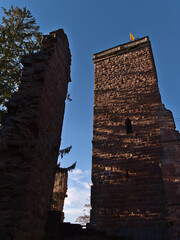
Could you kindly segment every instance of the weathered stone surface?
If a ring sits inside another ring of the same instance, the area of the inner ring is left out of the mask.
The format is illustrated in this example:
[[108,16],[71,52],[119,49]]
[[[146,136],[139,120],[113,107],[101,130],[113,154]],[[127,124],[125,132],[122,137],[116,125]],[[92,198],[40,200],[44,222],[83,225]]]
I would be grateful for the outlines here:
[[59,221],[62,222],[63,222],[64,218],[64,214],[63,209],[64,205],[64,201],[67,196],[67,187],[68,173],[67,171],[63,171],[61,172],[57,172],[55,176],[55,180],[54,183],[52,199],[51,208],[52,211],[58,211],[60,212],[60,216]]
[[0,229],[3,229],[3,233],[0,233],[0,239],[29,240],[41,239],[43,235],[48,211],[50,208],[50,199],[52,192],[60,143],[66,96],[68,84],[70,80],[70,70],[71,58],[68,41],[66,36],[61,29],[50,34],[43,43],[42,51],[38,53],[25,56],[22,61],[24,68],[19,91],[15,93],[7,104],[8,112],[3,119],[3,128],[1,132],[0,157]]
[[161,134],[162,144],[162,164],[161,166],[162,170],[165,189],[167,200],[167,208],[168,212],[167,217],[170,228],[170,233],[171,239],[175,240],[179,239],[180,233],[180,141],[179,132],[175,130],[175,125],[172,113],[163,106],[160,106],[158,114],[159,118],[159,122]]
[[[94,100],[93,139],[92,174],[92,179],[93,185],[91,191],[91,201],[92,205],[91,216],[91,227],[109,232],[117,233],[120,231],[125,234],[131,231],[130,229],[138,229],[135,239],[143,240],[139,236],[143,235],[146,229],[156,228],[157,235],[152,239],[164,239],[164,235],[168,240],[168,216],[174,215],[179,219],[179,173],[179,157],[180,153],[179,138],[179,133],[174,130],[174,125],[171,113],[164,108],[161,102],[158,86],[156,71],[149,39],[146,37],[136,41],[121,45],[94,55],[95,73]],[[174,227],[176,233],[171,234],[171,239],[177,239],[179,228]],[[170,146],[166,141],[170,140]],[[178,219],[175,224],[179,224]]]

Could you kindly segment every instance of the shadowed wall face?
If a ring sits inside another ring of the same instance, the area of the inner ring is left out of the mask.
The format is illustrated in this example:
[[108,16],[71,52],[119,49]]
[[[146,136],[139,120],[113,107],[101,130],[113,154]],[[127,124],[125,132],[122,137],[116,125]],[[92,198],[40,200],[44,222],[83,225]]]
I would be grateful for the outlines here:
[[93,139],[92,174],[92,180],[93,184],[91,192],[92,211],[91,212],[91,225],[100,229],[117,233],[120,229],[126,233],[132,229],[145,228],[156,226],[161,235],[167,232],[166,213],[166,198],[161,168],[162,143],[158,118],[158,107],[161,106],[161,100],[159,92],[155,67],[150,43],[148,37],[116,47],[94,55],[95,73],[94,100]]
[[61,134],[68,83],[70,80],[70,70],[71,58],[68,41],[62,29],[44,36],[43,45],[43,49],[38,53],[25,56],[22,61],[24,69],[19,90],[10,100],[8,104],[8,113],[3,120],[3,128],[1,134],[2,141],[0,147],[0,157],[1,161],[0,166],[0,239],[29,240],[40,239],[43,235],[48,211],[50,208],[50,198],[52,193],[56,167],[60,144]]
[[165,189],[166,193],[167,201],[167,208],[168,212],[167,217],[168,221],[171,240],[178,240],[180,235],[180,136],[179,132],[175,130],[175,125],[173,117],[171,111],[167,110],[163,105],[161,105],[158,112],[159,126],[160,126],[162,143],[162,162],[161,166],[162,170]]

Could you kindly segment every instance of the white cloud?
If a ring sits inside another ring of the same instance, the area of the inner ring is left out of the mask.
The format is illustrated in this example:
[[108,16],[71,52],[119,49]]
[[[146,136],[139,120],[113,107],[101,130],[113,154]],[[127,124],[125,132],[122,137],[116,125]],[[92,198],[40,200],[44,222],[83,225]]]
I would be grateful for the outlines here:
[[80,209],[67,209],[66,212],[66,214],[74,215],[78,215],[78,217],[81,213],[82,215],[82,210]]
[[84,189],[77,187],[69,187],[68,190],[68,194],[67,192],[68,197],[66,198],[66,202],[67,206],[70,205],[72,205],[74,207],[79,206],[79,205],[84,203],[84,199],[87,199],[88,198],[90,193],[89,189]]
[[79,216],[83,215],[84,204],[89,203],[90,197],[90,183],[89,185],[90,179],[90,171],[82,171],[82,170],[78,168],[69,173],[68,180],[68,190],[67,194],[68,196],[65,200],[64,210],[65,216],[65,222],[69,222],[74,223],[78,217]]

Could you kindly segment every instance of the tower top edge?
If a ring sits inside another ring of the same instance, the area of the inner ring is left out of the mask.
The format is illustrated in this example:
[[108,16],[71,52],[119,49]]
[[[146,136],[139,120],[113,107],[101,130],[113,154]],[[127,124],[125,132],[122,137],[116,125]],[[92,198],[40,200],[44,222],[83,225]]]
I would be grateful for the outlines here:
[[116,46],[100,52],[93,54],[93,61],[95,62],[96,60],[100,60],[102,58],[106,57],[110,57],[115,54],[120,54],[121,52],[123,53],[125,51],[130,51],[135,47],[139,46],[145,43],[150,42],[148,36],[145,36],[145,37],[132,41],[122,44]]

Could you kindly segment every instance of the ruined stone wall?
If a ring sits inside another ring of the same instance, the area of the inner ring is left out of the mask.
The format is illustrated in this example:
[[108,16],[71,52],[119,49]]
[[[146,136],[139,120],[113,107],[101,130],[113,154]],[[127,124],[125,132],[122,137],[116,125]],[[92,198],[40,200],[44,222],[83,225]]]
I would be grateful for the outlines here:
[[3,120],[3,128],[1,133],[2,141],[0,145],[0,239],[27,240],[41,239],[43,235],[48,211],[50,208],[50,199],[52,192],[60,143],[66,96],[68,84],[70,80],[70,69],[71,59],[68,41],[66,36],[62,30],[58,30],[43,38],[43,49],[38,53],[25,56],[22,61],[24,69],[19,90],[10,100],[8,104],[8,113]]
[[[162,174],[161,167],[162,146],[160,129],[158,119],[158,110],[161,105],[161,100],[159,92],[155,67],[150,43],[148,37],[110,49],[94,55],[95,73],[94,100],[93,139],[92,174],[92,179],[93,185],[91,191],[91,201],[92,205],[91,218],[91,226],[100,229],[113,232],[118,233],[122,236],[132,235],[137,239],[142,239],[143,234],[148,235],[146,239],[168,239],[166,215],[167,217],[166,203],[167,203]],[[128,120],[131,124],[132,132],[128,130]]]
[[178,240],[180,236],[180,137],[179,132],[175,130],[175,125],[172,113],[168,110],[162,105],[159,109],[158,114],[159,118],[159,122],[161,133],[162,145],[163,149],[162,158],[162,167],[161,165],[162,170],[165,189],[166,193],[167,201],[167,207],[168,213],[167,217],[169,225],[170,231],[171,240]]
[[64,214],[63,209],[64,205],[64,201],[67,196],[67,189],[68,173],[67,171],[63,171],[61,172],[57,172],[55,176],[54,186],[53,191],[51,207],[51,210],[58,211],[61,213],[61,219],[58,220],[61,222],[63,222],[64,218]]

